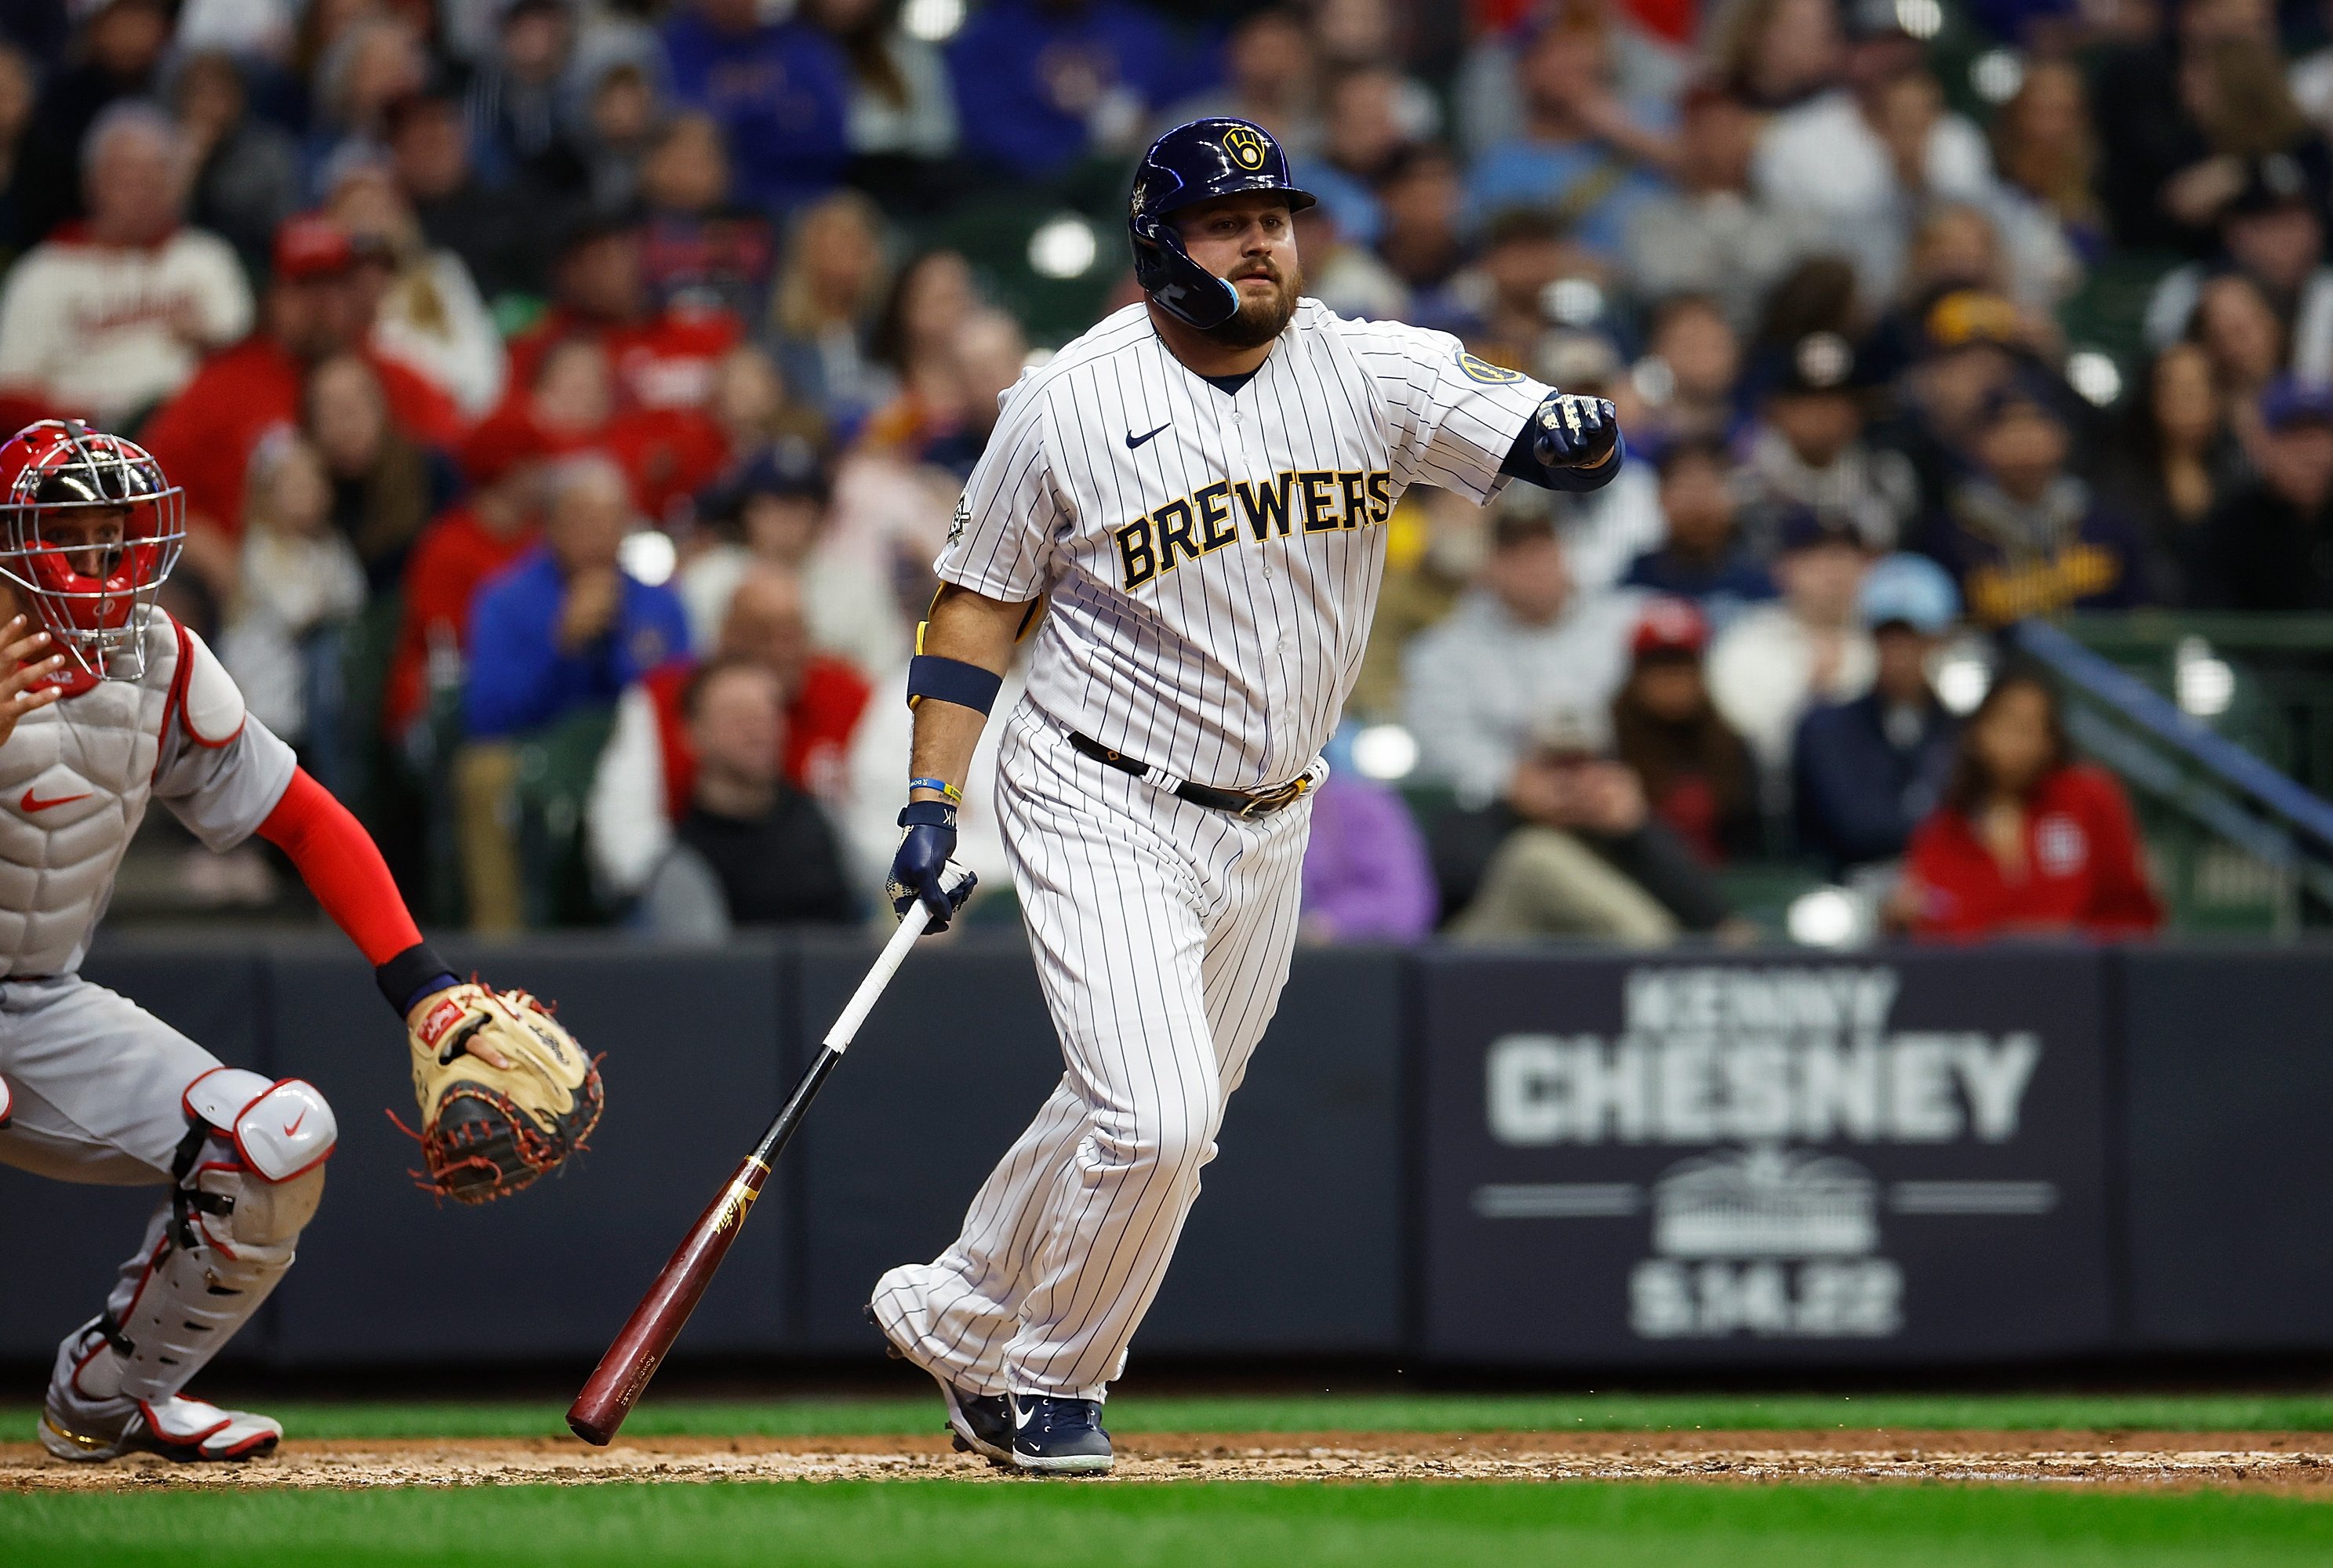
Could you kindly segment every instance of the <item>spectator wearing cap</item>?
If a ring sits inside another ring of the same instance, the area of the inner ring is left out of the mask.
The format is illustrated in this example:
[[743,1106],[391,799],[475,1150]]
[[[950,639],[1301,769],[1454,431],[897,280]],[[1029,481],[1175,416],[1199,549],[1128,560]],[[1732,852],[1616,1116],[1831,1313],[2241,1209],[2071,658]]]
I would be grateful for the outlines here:
[[810,641],[815,648],[844,657],[868,674],[888,669],[908,636],[890,586],[834,544],[833,485],[821,454],[799,443],[776,443],[737,476],[701,498],[698,517],[714,530],[718,542],[696,554],[682,570],[677,586],[704,643],[724,622],[735,588],[756,562],[781,568],[802,579]]
[[1767,777],[1769,806],[1780,806],[1793,733],[1803,712],[1818,703],[1848,700],[1868,688],[1875,664],[1873,645],[1857,613],[1857,594],[1870,556],[1858,535],[1801,511],[1791,516],[1781,531],[1781,550],[1771,566],[1781,599],[1745,609],[1713,643],[1707,665],[1709,685],[1718,710],[1751,746]]
[[1063,173],[1089,153],[1135,152],[1156,111],[1201,86],[1206,78],[1153,10],[1123,0],[1001,0],[979,8],[947,47],[947,60],[962,123],[963,151],[971,161],[1020,181],[1042,181]]
[[1733,466],[1727,447],[1714,435],[1675,441],[1662,453],[1658,466],[1660,502],[1666,529],[1663,543],[1634,559],[1622,580],[1623,585],[1693,603],[1711,626],[1721,631],[1747,607],[1773,599],[1777,592],[1771,573],[1742,547],[1736,533],[1736,503],[1730,481]]
[[1507,825],[1475,887],[1447,929],[1455,940],[1474,944],[1545,936],[1590,937],[1640,946],[1666,945],[1682,932],[1737,933],[1741,931],[1713,877],[1684,839],[1651,811],[1637,772],[1610,755],[1610,733],[1600,714],[1558,708],[1533,728],[1517,762],[1510,792],[1489,814],[1492,822]]
[[[774,681],[784,722],[770,763],[792,789],[838,803],[848,797],[854,731],[866,713],[872,687],[848,662],[815,651],[809,639],[804,584],[786,568],[757,562],[748,569],[729,599],[709,662],[743,661],[766,671]],[[696,791],[700,758],[688,723],[687,692],[704,664],[677,659],[631,683],[618,700],[615,724],[596,767],[586,812],[587,845],[600,885],[619,901],[638,894],[651,878]]]
[[1762,388],[1739,482],[1742,489],[1743,533],[1753,553],[1770,558],[1777,547],[1783,518],[1809,511],[1829,526],[1852,531],[1869,550],[1887,550],[1908,531],[1917,506],[1917,477],[1906,458],[1867,440],[1871,379],[1863,359],[1842,334],[1826,330],[1808,333],[1757,367],[1753,374]]
[[1777,115],[1765,127],[1753,157],[1752,183],[1762,199],[1781,209],[1803,213],[1821,225],[1826,243],[1853,258],[1867,297],[1885,300],[1894,293],[1912,224],[1924,203],[1937,199],[1990,205],[1995,191],[1990,154],[1982,133],[1964,117],[1944,107],[1942,91],[1924,63],[1924,45],[1905,32],[1896,0],[1852,0],[1845,11],[1848,34],[1844,84]]
[[1899,858],[1914,829],[1940,801],[1957,752],[1958,723],[1935,693],[1927,668],[1958,617],[1959,597],[1947,573],[1925,557],[1902,552],[1881,559],[1865,576],[1858,607],[1873,640],[1877,660],[1870,691],[1846,703],[1818,704],[1800,722],[1793,746],[1794,816],[1800,846],[1835,877]]
[[457,442],[462,425],[458,410],[443,393],[401,365],[372,357],[365,347],[371,325],[369,301],[354,273],[358,257],[347,231],[322,216],[302,216],[285,225],[275,237],[274,278],[264,299],[259,330],[206,361],[179,394],[155,415],[143,432],[143,442],[186,492],[188,524],[187,561],[225,592],[232,583],[232,552],[206,540],[232,542],[240,528],[249,458],[266,432],[299,422],[309,369],[337,354],[352,350],[366,354],[379,382],[390,422],[408,441],[442,449]]
[[1714,867],[1758,847],[1762,820],[1756,765],[1743,740],[1718,713],[1709,695],[1703,664],[1711,628],[1698,608],[1686,599],[1659,596],[1647,600],[1631,641],[1632,662],[1628,676],[1612,705],[1617,759],[1635,771],[1653,814],[1682,838],[1704,865]]
[[1874,444],[1903,454],[1915,478],[1919,514],[1932,515],[1946,505],[1953,489],[1974,464],[1973,447],[1978,419],[1989,398],[2014,378],[2037,369],[2027,342],[2028,327],[2011,301],[1988,290],[1950,287],[1912,313],[1918,325],[1906,346],[1911,359],[1898,378],[1899,413],[1874,434]]
[[687,684],[683,703],[692,751],[700,759],[694,782],[635,917],[647,931],[662,938],[719,941],[735,929],[847,925],[859,913],[833,830],[816,803],[783,779],[773,760],[786,729],[779,679],[750,658],[724,656],[705,664]]
[[16,206],[20,232],[29,237],[43,237],[62,223],[82,215],[86,186],[82,161],[90,131],[103,110],[118,101],[150,95],[171,36],[172,14],[165,0],[95,0],[69,9],[76,34],[70,62],[52,62],[17,148],[10,195]]
[[1749,332],[1774,286],[1812,249],[1820,229],[1808,213],[1760,202],[1751,190],[1750,171],[1759,121],[1753,110],[1713,84],[1689,90],[1684,100],[1674,188],[1642,202],[1628,219],[1625,247],[1629,283],[1641,297],[1656,299],[1681,292],[1716,299],[1737,332]]
[[2333,391],[2288,378],[2273,385],[2262,400],[2264,435],[2257,444],[2258,480],[2230,496],[2206,523],[2216,578],[2204,598],[2239,610],[2333,610]]
[[766,22],[757,0],[692,0],[671,13],[661,32],[673,95],[677,101],[709,115],[719,124],[735,162],[738,198],[775,213],[796,206],[836,186],[850,155],[848,130],[852,77],[848,59],[831,35],[802,19]]
[[533,549],[539,528],[543,467],[552,455],[552,443],[523,411],[511,411],[482,424],[464,441],[458,458],[471,488],[464,500],[437,514],[417,540],[405,569],[399,624],[382,695],[382,731],[393,739],[404,736],[416,720],[428,714],[439,696],[458,692],[466,665],[472,604],[481,586]]
[[662,305],[652,297],[644,268],[643,214],[629,207],[617,213],[589,213],[570,223],[552,272],[552,305],[534,326],[510,342],[512,382],[528,385],[551,347],[571,339],[587,338],[602,348],[616,376],[616,412],[701,407],[708,401],[715,364],[743,336],[742,322],[724,309],[687,299]]
[[265,271],[270,243],[278,227],[301,208],[302,173],[299,143],[285,129],[252,111],[242,66],[227,53],[210,49],[184,56],[175,68],[167,100],[186,141],[192,167],[188,211],[194,225],[216,234],[233,246],[247,275],[258,276]]
[[2213,263],[2188,263],[2163,275],[2147,304],[2144,325],[2149,347],[2159,350],[2186,337],[2206,284],[2215,272],[2238,271],[2255,283],[2285,328],[2285,368],[2302,379],[2322,384],[2333,381],[2333,267],[2326,264],[2324,216],[2329,193],[2299,159],[2288,153],[2277,153],[2246,162],[2243,187],[2219,211],[2220,255]]
[[1619,260],[1631,216],[1664,188],[1666,172],[1676,157],[1664,107],[1625,103],[1614,90],[1610,41],[1601,11],[1568,6],[1532,37],[1516,63],[1524,106],[1523,132],[1515,139],[1486,149],[1476,161],[1468,181],[1469,204],[1477,223],[1511,207],[1533,207],[1551,213],[1566,233],[1605,259]]
[[1926,532],[1923,548],[1956,577],[1972,618],[1987,627],[2001,628],[2029,617],[2051,617],[2074,609],[2126,607],[2149,601],[2143,548],[2127,521],[2102,504],[2089,483],[2067,471],[2071,439],[2066,415],[2046,383],[2022,377],[1990,396],[1976,420],[1973,450],[1977,470],[1953,489],[1945,511]]
[[1446,619],[1413,639],[1405,655],[1406,719],[1419,745],[1418,779],[1452,787],[1464,805],[1479,808],[1506,796],[1535,724],[1558,707],[1602,713],[1623,677],[1640,596],[1626,590],[1593,595],[1578,591],[1557,535],[1544,518],[1505,514],[1494,521],[1490,552],[1476,581]]
[[242,338],[252,328],[253,301],[234,252],[222,239],[183,224],[189,165],[185,140],[171,120],[143,101],[111,105],[91,126],[84,158],[88,217],[62,226],[10,269],[0,299],[0,388],[62,413],[91,416],[110,428],[124,428],[190,380],[203,355]]

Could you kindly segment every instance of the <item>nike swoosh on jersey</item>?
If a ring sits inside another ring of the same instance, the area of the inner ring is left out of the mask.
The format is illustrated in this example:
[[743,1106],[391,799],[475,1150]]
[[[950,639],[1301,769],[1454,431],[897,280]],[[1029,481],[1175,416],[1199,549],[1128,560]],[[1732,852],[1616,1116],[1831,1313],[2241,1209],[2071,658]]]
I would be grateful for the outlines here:
[[19,799],[19,808],[28,813],[34,813],[91,798],[90,792],[46,799],[38,799],[33,788],[29,787]]
[[1170,427],[1173,422],[1169,421],[1144,435],[1138,436],[1129,431],[1126,434],[1125,442],[1128,450],[1137,449]]

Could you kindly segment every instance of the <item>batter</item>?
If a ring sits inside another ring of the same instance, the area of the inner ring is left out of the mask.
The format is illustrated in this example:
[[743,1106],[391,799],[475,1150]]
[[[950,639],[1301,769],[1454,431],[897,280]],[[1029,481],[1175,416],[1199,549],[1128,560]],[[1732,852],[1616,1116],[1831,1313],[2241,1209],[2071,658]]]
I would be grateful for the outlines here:
[[1166,1268],[1230,1095],[1276,1007],[1295,942],[1311,796],[1328,770],[1320,756],[1359,666],[1384,568],[1387,517],[1413,482],[1488,501],[1511,477],[1575,492],[1606,483],[1622,464],[1614,410],[1478,359],[1445,333],[1343,319],[1303,297],[1291,215],[1315,199],[1292,185],[1282,150],[1263,127],[1227,117],[1178,126],[1154,144],[1136,175],[1128,223],[1145,300],[1106,319],[1010,390],[935,569],[943,584],[908,678],[916,718],[909,796],[889,891],[901,911],[920,898],[944,926],[955,798],[1017,637],[1040,624],[1024,697],[1008,718],[999,755],[996,812],[1067,1069],[1059,1085],[974,1199],[959,1238],[935,1261],[893,1268],[877,1283],[869,1311],[896,1350],[936,1377],[959,1442],[1000,1465],[1070,1474],[1110,1468],[1099,1407]]

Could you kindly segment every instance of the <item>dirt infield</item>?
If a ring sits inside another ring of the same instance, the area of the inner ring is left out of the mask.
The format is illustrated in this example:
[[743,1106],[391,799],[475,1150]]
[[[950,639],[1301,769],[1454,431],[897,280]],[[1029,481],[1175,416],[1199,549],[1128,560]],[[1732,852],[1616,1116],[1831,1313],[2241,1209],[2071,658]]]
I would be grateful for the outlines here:
[[[1489,1480],[1624,1479],[2028,1482],[2119,1487],[2205,1486],[2304,1491],[2333,1499],[2333,1433],[1838,1431],[1427,1434],[1392,1432],[1210,1435],[1130,1434],[1119,1439],[1117,1480]],[[594,1450],[571,1439],[293,1440],[272,1458],[238,1466],[178,1466],[145,1456],[98,1467],[53,1462],[32,1444],[0,1444],[0,1491],[108,1491],[156,1487],[360,1487],[799,1479],[951,1478],[970,1481],[1014,1480],[950,1448],[940,1437],[650,1438]]]

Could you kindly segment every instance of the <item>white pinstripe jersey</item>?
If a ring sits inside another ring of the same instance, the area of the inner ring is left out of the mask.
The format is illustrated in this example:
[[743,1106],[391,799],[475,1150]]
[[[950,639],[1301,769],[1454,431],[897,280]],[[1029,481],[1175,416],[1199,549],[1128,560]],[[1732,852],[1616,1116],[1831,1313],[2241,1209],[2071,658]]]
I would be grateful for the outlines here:
[[1132,758],[1216,788],[1255,790],[1301,774],[1334,730],[1366,645],[1386,558],[1383,522],[1410,483],[1432,483],[1483,502],[1504,485],[1499,466],[1549,387],[1466,355],[1455,337],[1400,324],[1347,320],[1306,298],[1257,374],[1233,395],[1194,374],[1166,349],[1140,302],[1110,315],[1003,395],[1000,422],[969,482],[936,570],[940,578],[1010,603],[1051,595],[1028,682],[1028,698],[1051,717]]

